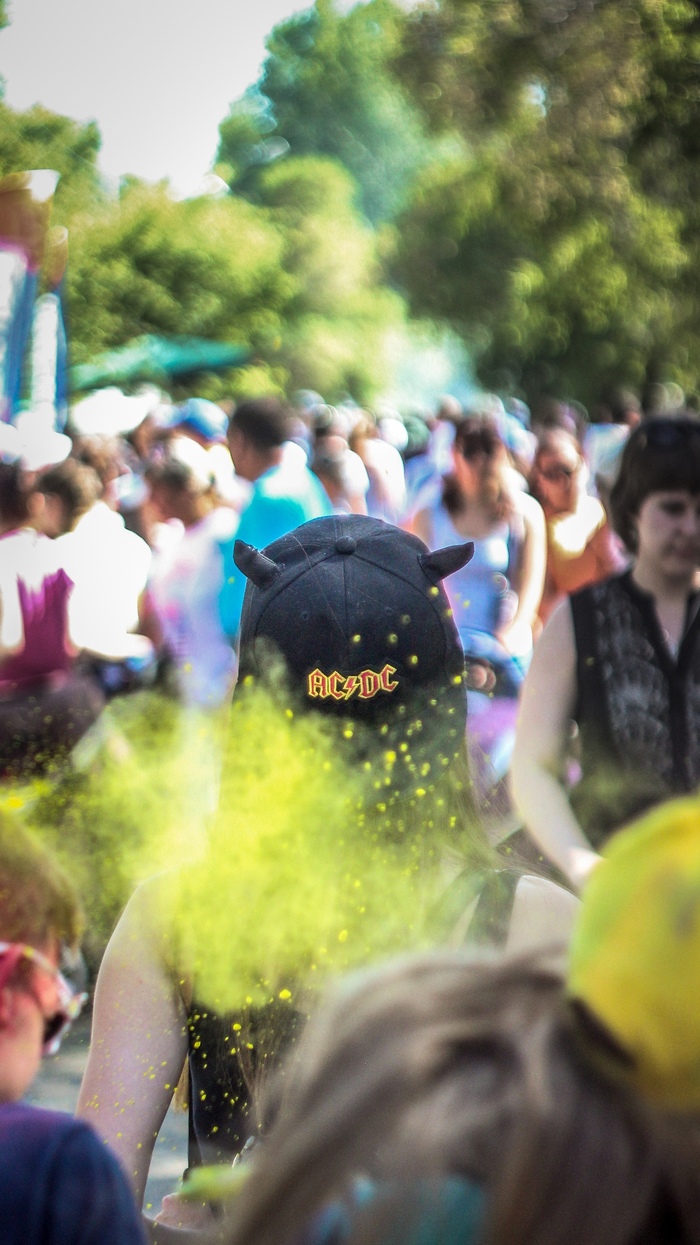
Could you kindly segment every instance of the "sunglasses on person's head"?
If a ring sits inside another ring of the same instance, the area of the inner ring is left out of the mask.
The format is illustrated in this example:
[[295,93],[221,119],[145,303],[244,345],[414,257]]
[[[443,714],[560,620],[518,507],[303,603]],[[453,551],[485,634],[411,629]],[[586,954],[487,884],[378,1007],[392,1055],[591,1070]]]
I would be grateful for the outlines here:
[[[4,986],[10,978],[21,961],[26,960],[50,976],[56,983],[58,1007],[52,1015],[45,1018],[42,1052],[45,1056],[57,1053],[63,1038],[79,1015],[88,997],[82,989],[71,984],[60,970],[44,955],[35,948],[27,944],[0,942],[0,987]],[[77,957],[74,964],[79,967],[81,962]]]

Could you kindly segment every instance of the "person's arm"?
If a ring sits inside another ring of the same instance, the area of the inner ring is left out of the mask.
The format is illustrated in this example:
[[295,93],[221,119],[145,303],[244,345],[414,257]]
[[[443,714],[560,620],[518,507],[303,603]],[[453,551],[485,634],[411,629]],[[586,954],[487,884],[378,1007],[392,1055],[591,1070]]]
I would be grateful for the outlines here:
[[519,655],[529,651],[532,641],[532,631],[544,589],[547,550],[546,525],[542,508],[534,498],[524,493],[517,497],[523,523],[523,542],[517,580],[518,599],[515,613],[511,621],[499,631],[498,638],[508,651]]
[[139,888],[127,906],[105,952],[96,987],[90,1053],[78,1103],[78,1114],[92,1125],[118,1156],[131,1182],[139,1206],[141,1207],[154,1144],[183,1068],[187,1052],[185,1007],[176,981],[166,966],[166,932],[159,928],[161,879],[154,879]]
[[531,667],[524,682],[511,767],[511,788],[514,801],[528,829],[543,851],[577,887],[581,885],[598,859],[574,815],[561,779],[576,697],[576,651],[569,600],[564,600],[554,611],[535,647]]

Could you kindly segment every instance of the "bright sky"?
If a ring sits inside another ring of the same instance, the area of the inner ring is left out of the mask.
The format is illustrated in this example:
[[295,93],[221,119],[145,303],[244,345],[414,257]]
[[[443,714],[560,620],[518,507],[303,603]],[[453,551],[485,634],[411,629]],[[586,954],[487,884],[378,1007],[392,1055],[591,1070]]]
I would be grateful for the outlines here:
[[195,194],[211,166],[218,142],[217,128],[232,101],[256,78],[265,54],[264,39],[274,25],[292,13],[308,7],[308,0],[196,0],[115,0],[10,0],[10,25],[0,33],[0,71],[6,82],[5,100],[15,109],[24,109],[37,102],[79,120],[97,120],[103,138],[99,166],[110,179],[130,173],[153,182],[167,176],[178,194]]

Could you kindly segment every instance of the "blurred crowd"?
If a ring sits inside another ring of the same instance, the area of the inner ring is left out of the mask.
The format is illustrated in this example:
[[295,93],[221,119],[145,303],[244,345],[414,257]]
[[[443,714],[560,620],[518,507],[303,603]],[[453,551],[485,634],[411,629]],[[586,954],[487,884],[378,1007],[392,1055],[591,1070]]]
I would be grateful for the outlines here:
[[[226,700],[236,673],[235,645],[245,584],[232,561],[236,537],[260,549],[307,520],[326,514],[366,514],[414,531],[432,548],[472,538],[476,554],[467,571],[451,576],[446,584],[465,652],[472,659],[472,687],[518,694],[538,631],[560,597],[624,567],[625,555],[606,518],[606,499],[626,437],[643,416],[634,395],[621,393],[591,421],[577,405],[551,401],[533,415],[523,403],[482,393],[465,405],[446,395],[433,413],[403,414],[391,409],[364,410],[350,401],[330,406],[317,392],[299,391],[288,405],[273,397],[217,404],[195,396],[175,406],[153,387],[129,396],[114,388],[98,391],[74,405],[66,434],[33,431],[30,411],[21,426],[0,428],[0,590],[4,607],[0,648],[0,726],[5,764],[19,758],[50,703],[55,737],[35,740],[35,760],[61,742],[70,747],[113,694],[158,681],[187,704],[212,708]],[[679,396],[659,392],[654,400],[667,406]]]
[[[102,959],[78,1115],[93,1127],[21,1103],[40,1063],[87,1001],[76,949],[83,929],[79,902],[66,875],[7,808],[0,818],[0,1241],[132,1243],[258,1245],[658,1245],[698,1243],[698,1056],[700,693],[700,420],[679,392],[657,389],[648,410],[623,392],[589,419],[578,405],[551,401],[532,413],[521,402],[481,393],[464,405],[446,396],[429,415],[328,404],[315,392],[216,404],[194,396],[175,406],[150,389],[131,395],[101,390],[73,407],[67,433],[0,425],[0,756],[3,775],[27,777],[75,747],[114,695],[157,685],[197,723],[227,718],[227,744],[217,753],[204,731],[212,782],[192,751],[182,753],[206,827],[199,852],[169,859],[129,897]],[[139,1215],[154,1144],[174,1095],[188,1110],[188,1167],[181,1190],[142,1223]],[[521,827],[491,823],[470,746],[481,730],[492,768],[521,708],[510,773]],[[327,978],[350,967],[334,998],[318,1006]],[[390,951],[404,958],[378,969],[373,962]],[[271,650],[287,676],[276,684]]]

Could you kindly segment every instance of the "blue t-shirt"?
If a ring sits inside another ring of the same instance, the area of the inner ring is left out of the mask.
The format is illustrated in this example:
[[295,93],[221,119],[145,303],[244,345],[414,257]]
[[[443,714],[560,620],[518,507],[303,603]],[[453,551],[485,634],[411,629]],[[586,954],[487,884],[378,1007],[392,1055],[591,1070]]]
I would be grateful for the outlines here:
[[[318,478],[307,467],[283,463],[271,468],[255,481],[250,501],[243,511],[235,537],[259,549],[263,549],[307,521],[332,514],[332,505]],[[224,558],[225,579],[220,598],[220,614],[224,631],[233,638],[239,630],[241,612],[247,579],[233,563],[233,540],[221,545]]]
[[140,1217],[126,1180],[115,1158],[88,1125],[65,1114],[43,1110],[21,1103],[0,1104],[0,1245],[145,1245],[145,1236]]

